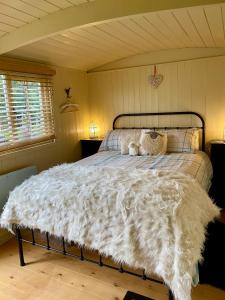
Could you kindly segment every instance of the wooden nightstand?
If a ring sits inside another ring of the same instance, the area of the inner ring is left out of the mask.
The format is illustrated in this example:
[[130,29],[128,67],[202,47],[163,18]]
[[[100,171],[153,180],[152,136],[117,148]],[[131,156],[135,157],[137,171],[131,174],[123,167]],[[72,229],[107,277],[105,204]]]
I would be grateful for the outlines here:
[[81,142],[82,158],[84,158],[92,155],[96,153],[97,153],[102,141],[102,139],[83,139],[79,142]]

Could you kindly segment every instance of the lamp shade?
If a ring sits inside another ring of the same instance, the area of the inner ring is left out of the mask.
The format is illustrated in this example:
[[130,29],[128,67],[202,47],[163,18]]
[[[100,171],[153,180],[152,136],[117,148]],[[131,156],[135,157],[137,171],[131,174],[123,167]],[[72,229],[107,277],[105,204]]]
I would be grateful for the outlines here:
[[97,125],[93,122],[91,122],[89,126],[89,137],[92,139],[98,138],[97,134],[98,130],[98,129]]

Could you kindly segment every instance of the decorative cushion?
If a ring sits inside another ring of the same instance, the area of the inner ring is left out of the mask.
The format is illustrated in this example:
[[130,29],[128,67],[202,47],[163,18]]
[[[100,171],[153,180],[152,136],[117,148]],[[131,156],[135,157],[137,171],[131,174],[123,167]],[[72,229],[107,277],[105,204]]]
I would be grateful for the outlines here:
[[165,154],[167,150],[167,134],[165,133],[161,133],[156,131],[142,130],[140,141],[139,154],[142,155],[156,155]]

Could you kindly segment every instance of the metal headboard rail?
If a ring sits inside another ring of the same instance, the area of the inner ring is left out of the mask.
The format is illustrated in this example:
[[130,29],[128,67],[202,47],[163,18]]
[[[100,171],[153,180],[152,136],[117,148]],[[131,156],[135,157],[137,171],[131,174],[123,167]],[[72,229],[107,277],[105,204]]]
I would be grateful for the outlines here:
[[[190,111],[181,111],[177,112],[156,112],[136,113],[129,113],[121,114],[115,117],[113,121],[113,129],[155,129],[153,130],[160,129],[185,129],[196,128],[201,129],[202,133],[202,151],[206,150],[205,149],[205,122],[202,116],[198,113]],[[116,126],[116,122],[120,119],[124,117],[130,117],[135,116],[133,117],[142,116],[170,116],[172,115],[190,115],[198,117],[198,118],[201,122],[201,126],[176,126],[152,127],[118,127]]]

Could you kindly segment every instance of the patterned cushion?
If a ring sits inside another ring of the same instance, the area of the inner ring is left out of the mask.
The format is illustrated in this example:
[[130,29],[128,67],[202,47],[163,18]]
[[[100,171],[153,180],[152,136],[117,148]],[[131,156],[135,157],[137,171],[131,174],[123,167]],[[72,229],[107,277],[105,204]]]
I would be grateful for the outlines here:
[[199,149],[199,130],[195,128],[191,128],[189,129],[172,129],[160,130],[160,132],[167,133],[168,142],[167,143],[167,152],[181,152],[192,153]]
[[[135,141],[133,142],[138,143],[140,138],[141,133],[141,129],[114,129],[116,130],[112,130],[108,131],[99,149],[99,151],[121,151],[121,140],[125,140],[124,139]],[[129,138],[129,139],[127,138],[128,136]]]

